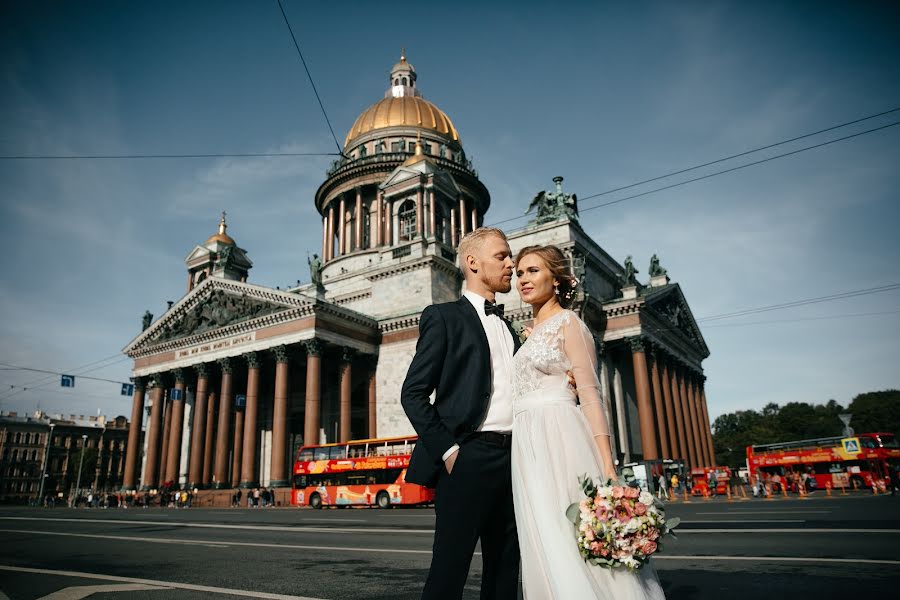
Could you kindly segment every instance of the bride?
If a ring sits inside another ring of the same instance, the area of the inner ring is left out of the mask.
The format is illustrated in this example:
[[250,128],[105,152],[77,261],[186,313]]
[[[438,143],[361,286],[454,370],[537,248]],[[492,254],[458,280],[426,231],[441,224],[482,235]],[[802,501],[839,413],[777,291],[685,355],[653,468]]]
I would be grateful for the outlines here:
[[[514,415],[512,445],[512,478],[515,513],[521,552],[521,567],[525,599],[530,600],[562,600],[597,598],[607,600],[665,599],[651,563],[636,572],[590,565],[583,560],[577,549],[574,527],[565,515],[566,507],[584,497],[577,478],[583,474],[602,479],[615,476],[605,408],[598,389],[596,351],[591,333],[576,314],[565,308],[574,294],[575,279],[569,271],[567,259],[556,246],[530,246],[521,250],[516,258],[517,288],[523,300],[533,307],[533,329],[514,359]],[[571,371],[576,381],[580,406],[576,405],[576,395],[568,383],[567,371]]]

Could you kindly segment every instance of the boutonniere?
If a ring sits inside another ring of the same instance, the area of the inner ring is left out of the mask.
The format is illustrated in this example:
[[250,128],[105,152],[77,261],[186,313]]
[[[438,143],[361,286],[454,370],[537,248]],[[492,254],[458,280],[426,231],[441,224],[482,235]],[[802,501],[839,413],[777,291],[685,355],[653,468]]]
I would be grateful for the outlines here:
[[530,335],[533,328],[525,326],[524,322],[520,321],[517,321],[512,324],[512,327],[519,339],[520,344],[524,344],[527,339]]

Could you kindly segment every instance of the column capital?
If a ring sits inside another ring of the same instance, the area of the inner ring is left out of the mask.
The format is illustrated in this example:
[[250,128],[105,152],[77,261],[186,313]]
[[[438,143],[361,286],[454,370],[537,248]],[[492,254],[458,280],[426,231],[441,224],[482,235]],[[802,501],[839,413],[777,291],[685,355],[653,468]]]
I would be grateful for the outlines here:
[[132,377],[129,379],[133,382],[135,389],[144,389],[147,387],[148,379],[147,377],[140,376],[138,377]]
[[257,352],[252,351],[244,354],[243,357],[247,362],[248,368],[252,369],[256,369],[260,367],[260,358]]
[[306,340],[302,342],[307,355],[312,356],[319,357],[323,354],[324,347],[321,341],[315,338],[311,338],[313,339]]
[[193,366],[193,367],[197,374],[198,379],[201,378],[208,378],[209,374],[209,368],[207,363],[200,363]]
[[289,354],[287,346],[282,345],[272,348],[273,353],[274,353],[276,358],[276,362],[283,364],[288,363],[289,359]]
[[348,347],[341,347],[341,361],[344,363],[351,363],[357,355],[357,351],[355,349]]
[[164,373],[155,373],[150,376],[150,380],[149,385],[150,388],[160,388],[164,387],[163,378]]
[[627,342],[632,353],[641,352],[645,352],[645,343],[644,339],[640,336],[635,336],[626,338],[626,342]]
[[217,360],[218,365],[224,374],[232,374],[234,366],[230,358],[222,358]]
[[181,368],[176,368],[171,371],[173,375],[176,382],[183,384],[185,381],[185,370]]

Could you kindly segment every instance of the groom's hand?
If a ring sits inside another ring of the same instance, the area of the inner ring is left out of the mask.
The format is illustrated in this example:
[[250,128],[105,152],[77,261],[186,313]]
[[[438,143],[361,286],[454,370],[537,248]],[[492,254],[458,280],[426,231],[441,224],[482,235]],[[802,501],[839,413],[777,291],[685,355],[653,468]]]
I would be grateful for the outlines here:
[[457,459],[459,452],[458,448],[457,450],[447,457],[444,461],[445,467],[448,474],[452,473],[453,468]]

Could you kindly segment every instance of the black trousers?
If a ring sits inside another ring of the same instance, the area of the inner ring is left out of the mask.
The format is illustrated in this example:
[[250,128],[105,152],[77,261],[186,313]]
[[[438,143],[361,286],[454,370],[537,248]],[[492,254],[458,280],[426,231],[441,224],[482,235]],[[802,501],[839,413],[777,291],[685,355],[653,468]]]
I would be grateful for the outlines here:
[[423,600],[458,600],[463,593],[476,543],[481,540],[483,567],[481,594],[483,600],[515,600],[517,596],[520,557],[512,499],[510,450],[477,437],[462,443],[451,475],[443,469],[437,484],[435,502],[436,521],[432,563],[422,596]]

